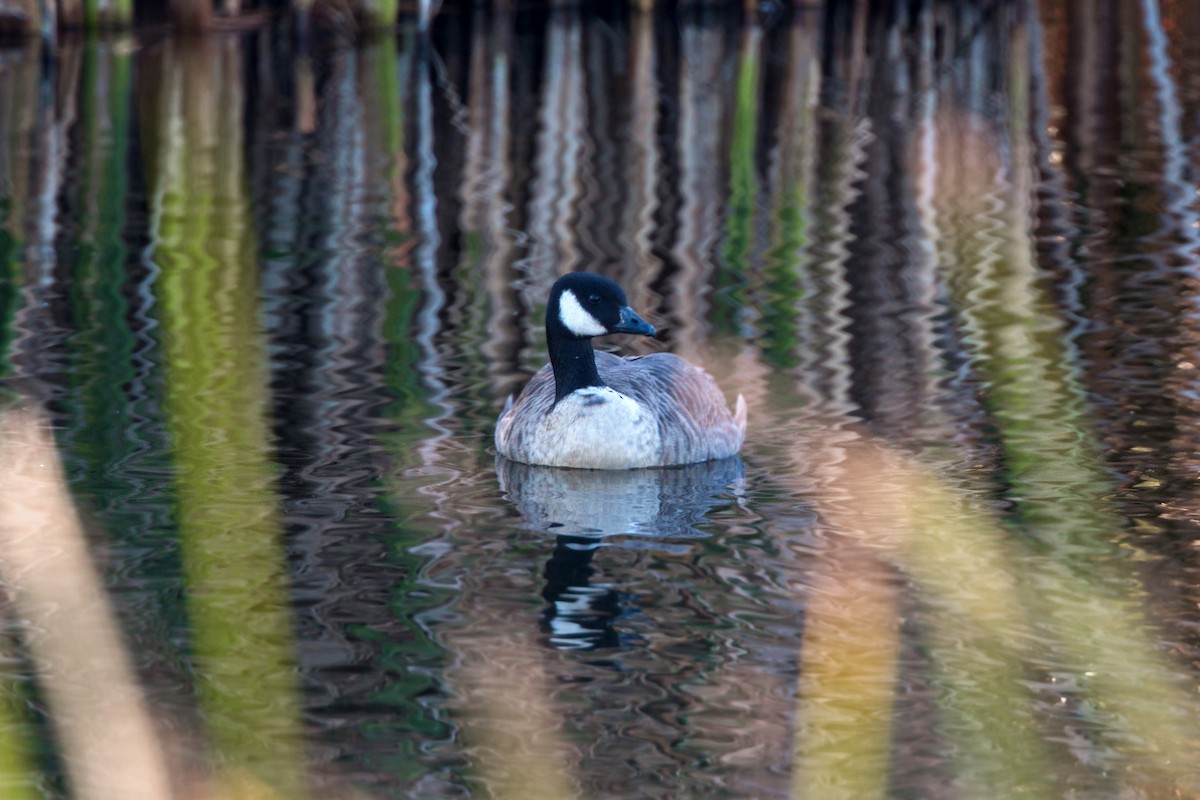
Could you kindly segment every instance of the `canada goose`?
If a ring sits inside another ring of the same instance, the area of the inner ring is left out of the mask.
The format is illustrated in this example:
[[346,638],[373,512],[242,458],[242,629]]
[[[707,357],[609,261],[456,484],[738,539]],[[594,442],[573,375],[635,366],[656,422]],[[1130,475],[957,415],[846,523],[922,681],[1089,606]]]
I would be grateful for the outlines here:
[[673,354],[659,353],[629,359],[593,350],[590,338],[618,332],[655,336],[656,329],[641,319],[628,305],[624,291],[610,279],[587,273],[570,273],[557,280],[550,292],[546,315],[546,336],[550,362],[536,373],[514,403],[511,395],[497,422],[495,441],[499,454],[512,460],[529,464],[596,469],[622,469],[689,464],[735,455],[743,442],[746,423],[746,404],[740,395],[733,415],[711,375]]

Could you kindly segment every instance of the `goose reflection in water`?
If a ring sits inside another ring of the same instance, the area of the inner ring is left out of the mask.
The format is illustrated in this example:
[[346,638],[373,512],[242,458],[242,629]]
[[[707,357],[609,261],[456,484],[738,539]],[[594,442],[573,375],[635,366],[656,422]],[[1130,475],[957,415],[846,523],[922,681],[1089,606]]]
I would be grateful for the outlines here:
[[744,465],[739,456],[718,460],[672,468],[625,470],[580,470],[528,465],[498,457],[496,465],[500,488],[521,514],[527,527],[556,535],[555,548],[545,567],[543,596],[548,604],[542,620],[551,645],[559,649],[589,650],[636,645],[636,637],[616,630],[615,621],[638,610],[616,584],[592,584],[594,555],[604,547],[642,548],[677,553],[687,552],[687,545],[670,539],[706,537],[698,527],[716,509],[736,502],[743,489]]

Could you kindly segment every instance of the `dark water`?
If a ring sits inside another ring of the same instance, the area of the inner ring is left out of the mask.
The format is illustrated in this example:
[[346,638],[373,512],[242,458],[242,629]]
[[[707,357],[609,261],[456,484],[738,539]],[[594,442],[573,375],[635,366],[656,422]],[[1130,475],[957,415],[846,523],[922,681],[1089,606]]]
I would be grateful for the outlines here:
[[[1195,704],[1200,671],[1200,550],[1197,546],[1200,334],[1200,9],[1187,2],[845,3],[792,11],[773,5],[753,22],[716,8],[650,16],[571,10],[443,14],[428,43],[409,30],[352,46],[324,36],[305,54],[272,28],[184,41],[147,37],[69,44],[47,61],[31,48],[0,53],[0,335],[6,384],[45,405],[126,641],[165,738],[214,770],[251,774],[286,795],[339,796],[353,786],[375,797],[764,797],[1161,797],[1200,792]],[[490,440],[502,402],[545,361],[541,313],[552,280],[577,268],[615,277],[666,339],[603,342],[628,353],[667,349],[708,367],[729,396],[746,395],[751,425],[742,459],[674,470],[599,475],[496,463]],[[69,792],[71,756],[57,743],[47,678],[22,640],[20,601],[5,593],[4,689],[19,708],[0,722],[31,745],[33,770],[8,779],[52,794]]]

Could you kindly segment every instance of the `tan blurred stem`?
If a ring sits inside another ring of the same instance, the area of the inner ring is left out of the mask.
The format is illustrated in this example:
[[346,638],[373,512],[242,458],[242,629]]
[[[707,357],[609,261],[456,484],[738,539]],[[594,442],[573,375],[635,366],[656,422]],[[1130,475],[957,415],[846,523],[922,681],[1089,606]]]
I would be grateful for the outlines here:
[[822,570],[812,579],[807,596],[804,638],[800,658],[796,742],[792,794],[794,800],[865,800],[886,797],[899,644],[899,597],[894,577],[880,560],[854,541],[838,538],[822,559]]
[[61,747],[73,797],[83,800],[154,800],[171,797],[166,763],[120,635],[115,616],[89,555],[83,531],[71,501],[55,447],[43,421],[30,412],[10,411],[0,421],[0,569],[27,627],[28,642]]
[[[551,685],[541,664],[539,651],[528,641],[514,642],[509,634],[502,637],[466,633],[451,640],[451,648],[461,654],[460,664],[451,671],[450,678],[464,698],[467,710],[462,728],[477,769],[488,788],[489,795],[497,800],[567,800],[576,796],[564,755],[560,717],[553,712],[548,699]],[[492,622],[497,629],[505,629],[505,620],[497,619]]]
[[[861,547],[896,565],[911,579],[920,604],[941,697],[940,706],[962,796],[970,798],[1007,797],[1054,798],[1041,736],[1032,717],[1032,698],[1023,684],[1028,626],[1022,616],[1012,562],[996,525],[989,517],[896,454],[874,445],[842,443],[816,462],[830,465],[842,496],[818,498],[820,514],[841,534],[859,537]],[[845,602],[830,623],[840,625],[825,657],[843,663],[862,662],[855,643],[887,635],[882,615],[887,614],[883,579],[863,554],[854,561],[865,577],[837,573],[813,579],[818,590],[829,580],[845,581]],[[890,704],[871,683],[873,695],[855,710],[862,730],[889,725]],[[831,588],[810,598],[819,612],[828,602]],[[879,681],[886,663],[877,649],[874,681]],[[830,450],[830,445],[815,440],[806,444],[808,451]],[[825,695],[807,702],[831,702]],[[806,796],[833,796],[814,792]]]

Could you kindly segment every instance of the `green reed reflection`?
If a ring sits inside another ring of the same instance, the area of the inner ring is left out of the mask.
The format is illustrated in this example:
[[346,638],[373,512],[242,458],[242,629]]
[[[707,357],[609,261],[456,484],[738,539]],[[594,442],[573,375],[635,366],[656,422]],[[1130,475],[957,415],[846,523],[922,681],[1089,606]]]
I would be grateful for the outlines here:
[[744,287],[745,276],[753,267],[755,238],[754,231],[759,209],[759,189],[755,158],[760,110],[761,32],[757,27],[750,27],[742,35],[742,44],[738,67],[732,137],[730,148],[730,179],[725,241],[716,278],[714,302],[714,322],[719,331],[730,335],[735,334],[740,323],[738,312],[749,304]]
[[121,479],[120,463],[130,455],[130,406],[123,390],[134,379],[134,338],[126,319],[130,307],[124,295],[128,249],[123,236],[127,220],[125,201],[128,195],[130,130],[132,98],[131,53],[118,42],[100,43],[93,40],[84,45],[80,66],[79,113],[83,157],[74,202],[79,239],[69,297],[78,334],[70,341],[79,366],[71,375],[77,382],[70,396],[77,420],[71,433],[74,451],[86,462],[85,491],[101,498],[110,496],[109,485]]
[[258,273],[241,140],[242,79],[236,42],[191,40],[165,45],[157,64],[156,108],[166,110],[151,146],[157,163],[150,180],[159,207],[154,256],[163,271],[155,289],[160,296],[165,358],[166,407],[177,467],[178,510],[188,608],[204,719],[219,767],[232,768],[235,782],[252,774],[286,797],[302,797],[303,777],[295,656],[270,432],[265,343],[259,318]]
[[812,207],[817,99],[820,81],[817,57],[817,34],[811,27],[795,25],[789,33],[791,52],[794,63],[783,92],[784,108],[773,154],[771,242],[764,264],[767,280],[759,324],[764,334],[763,359],[776,368],[771,373],[781,387],[792,381],[787,371],[799,364],[802,304],[806,289],[800,275],[811,243]]
[[391,720],[374,723],[371,730],[396,729],[396,747],[387,758],[388,768],[402,786],[416,783],[422,777],[421,747],[454,735],[448,725],[432,717],[419,699],[439,690],[437,671],[444,662],[445,652],[417,620],[421,612],[446,602],[447,592],[430,590],[420,571],[427,559],[410,551],[438,534],[422,489],[428,481],[422,476],[412,480],[405,472],[420,468],[419,442],[429,434],[424,422],[438,413],[421,378],[422,348],[414,337],[423,298],[415,277],[412,256],[416,238],[410,229],[413,211],[405,182],[406,153],[404,91],[400,77],[411,69],[412,52],[401,56],[395,37],[380,37],[363,54],[367,87],[363,100],[370,133],[367,155],[386,179],[379,187],[387,257],[381,267],[387,287],[386,297],[380,300],[383,312],[380,334],[387,354],[383,364],[385,385],[392,399],[385,414],[398,430],[388,437],[387,450],[394,456],[396,469],[381,510],[396,522],[387,542],[387,562],[395,571],[391,604],[398,630],[384,634],[365,626],[354,632],[358,638],[380,642],[382,650],[381,666],[396,677],[371,698],[393,710]]

